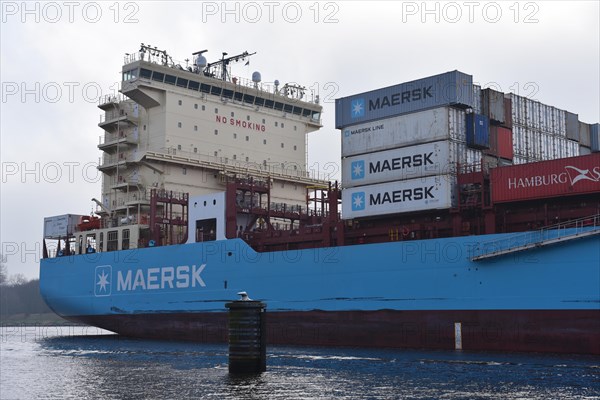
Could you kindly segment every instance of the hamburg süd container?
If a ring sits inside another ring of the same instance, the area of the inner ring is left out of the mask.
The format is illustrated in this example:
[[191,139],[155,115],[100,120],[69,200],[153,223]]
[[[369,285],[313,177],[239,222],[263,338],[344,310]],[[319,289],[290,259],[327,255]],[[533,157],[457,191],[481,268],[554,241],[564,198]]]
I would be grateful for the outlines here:
[[433,109],[380,120],[344,128],[341,133],[341,155],[345,157],[418,144],[443,140],[465,141],[465,111],[445,106]]
[[590,155],[565,158],[555,160],[538,162],[492,169],[491,174],[491,181],[492,201],[496,203],[526,200],[590,193],[600,190],[600,153],[595,153]]
[[434,176],[349,188],[343,189],[342,194],[343,199],[342,206],[342,218],[347,219],[428,210],[452,208],[456,203],[456,175],[438,175]]
[[457,163],[466,164],[466,143],[446,140],[418,145],[342,158],[342,187],[346,188],[384,182],[409,179],[433,175],[456,174]]
[[442,106],[456,105],[465,107],[472,107],[473,101],[473,91],[472,76],[458,71],[452,71],[446,73],[358,94],[342,98],[336,99],[335,126],[338,130],[349,126]]
[[469,147],[477,149],[486,149],[490,147],[489,130],[489,120],[487,116],[473,113],[466,114],[466,140]]

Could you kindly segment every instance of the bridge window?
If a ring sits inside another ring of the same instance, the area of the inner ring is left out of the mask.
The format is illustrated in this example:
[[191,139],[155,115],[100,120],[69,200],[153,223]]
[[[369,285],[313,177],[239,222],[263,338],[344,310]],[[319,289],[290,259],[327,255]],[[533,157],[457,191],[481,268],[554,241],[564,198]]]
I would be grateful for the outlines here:
[[225,98],[232,99],[233,97],[233,91],[228,89],[223,89],[222,97],[223,96]]
[[171,75],[166,75],[165,79],[165,83],[172,84],[170,85],[175,85],[176,81],[176,77]]
[[144,78],[150,79],[152,74],[152,71],[147,69],[141,68],[140,71],[140,75],[143,79]]
[[185,88],[187,88],[188,82],[188,80],[186,79],[181,78],[177,78],[177,86]]
[[152,76],[152,80],[160,82],[163,82],[164,78],[164,74],[159,72],[154,71]]

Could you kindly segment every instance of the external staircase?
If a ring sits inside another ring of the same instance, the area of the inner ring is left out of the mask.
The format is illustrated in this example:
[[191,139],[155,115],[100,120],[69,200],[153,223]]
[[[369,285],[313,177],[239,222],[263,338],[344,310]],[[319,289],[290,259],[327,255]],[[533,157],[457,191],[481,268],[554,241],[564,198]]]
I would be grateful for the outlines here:
[[471,261],[479,261],[514,253],[556,244],[600,234],[600,214],[581,218],[552,225],[533,231],[521,233],[504,237],[500,239],[482,242],[475,248]]

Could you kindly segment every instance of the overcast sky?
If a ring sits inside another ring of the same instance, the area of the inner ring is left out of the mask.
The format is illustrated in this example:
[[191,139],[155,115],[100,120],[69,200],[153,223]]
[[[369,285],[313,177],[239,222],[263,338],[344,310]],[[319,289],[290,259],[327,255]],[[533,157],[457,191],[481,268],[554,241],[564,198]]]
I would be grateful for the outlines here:
[[100,177],[95,168],[102,153],[96,147],[103,132],[97,125],[102,111],[96,107],[99,95],[111,94],[118,86],[124,54],[138,51],[141,42],[166,50],[174,59],[184,60],[197,50],[208,49],[207,60],[214,61],[225,51],[232,55],[247,51],[256,53],[249,66],[234,65],[233,74],[250,78],[253,71],[260,71],[264,82],[296,82],[318,90],[324,106],[323,129],[309,135],[309,168],[335,173],[340,157],[339,132],[334,127],[334,99],[456,69],[474,76],[474,82],[531,97],[542,102],[579,114],[579,119],[588,123],[600,121],[599,1],[468,2],[370,2],[174,2],[20,2],[3,1],[2,5],[1,44],[1,155],[2,173],[0,215],[2,249],[9,274],[23,273],[28,279],[38,277],[43,217],[69,213],[86,214],[93,209],[91,198],[100,196]]

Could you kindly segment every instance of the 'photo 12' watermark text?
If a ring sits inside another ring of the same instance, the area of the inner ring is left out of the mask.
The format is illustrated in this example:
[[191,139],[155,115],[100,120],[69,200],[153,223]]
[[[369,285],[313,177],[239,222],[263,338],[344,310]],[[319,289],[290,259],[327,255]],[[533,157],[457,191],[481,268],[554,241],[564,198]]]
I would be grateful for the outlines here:
[[94,24],[103,21],[109,21],[115,23],[138,23],[137,15],[139,11],[139,5],[135,2],[79,2],[75,1],[59,2],[50,2],[28,1],[17,2],[11,1],[1,1],[2,23],[14,22],[27,23],[47,23],[51,24],[84,22]]

